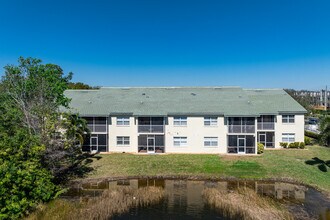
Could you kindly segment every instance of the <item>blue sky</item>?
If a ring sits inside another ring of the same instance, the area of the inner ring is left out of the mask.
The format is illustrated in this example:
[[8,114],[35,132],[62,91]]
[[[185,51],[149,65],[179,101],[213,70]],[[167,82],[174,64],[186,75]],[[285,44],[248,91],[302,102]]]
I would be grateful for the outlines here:
[[0,0],[0,66],[15,64],[19,56],[40,58],[45,62],[58,63],[66,72],[73,71],[75,80],[93,85],[110,86],[238,86],[252,88],[278,88],[319,89],[330,83],[330,1],[326,0],[202,0],[130,0],[104,1],[60,0],[36,1]]

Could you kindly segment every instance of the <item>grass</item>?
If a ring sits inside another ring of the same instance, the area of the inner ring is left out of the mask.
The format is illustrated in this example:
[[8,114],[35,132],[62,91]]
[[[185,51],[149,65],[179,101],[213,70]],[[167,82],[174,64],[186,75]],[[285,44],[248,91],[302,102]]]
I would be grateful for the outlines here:
[[276,178],[289,179],[308,184],[326,191],[330,193],[330,171],[326,172],[320,171],[317,166],[308,165],[304,162],[316,157],[322,160],[330,160],[330,148],[315,146],[309,146],[305,149],[296,149],[266,150],[262,156],[239,156],[182,154],[154,155],[116,154],[108,154],[100,155],[100,160],[95,160],[91,165],[95,170],[88,175],[88,178],[99,178],[125,176],[140,176],[169,175],[178,176],[183,175],[209,177],[232,177],[249,179]]
[[228,192],[219,190],[215,188],[208,188],[203,190],[203,196],[209,204],[223,213],[227,218],[234,219],[257,220],[270,219],[279,220],[286,219],[290,220],[294,218],[286,208],[278,202],[267,197],[262,197],[257,194],[254,190],[246,188],[244,190],[243,188],[236,191]]
[[55,200],[46,205],[40,205],[35,212],[28,216],[26,220],[40,220],[44,219],[51,220],[65,220],[84,219],[88,220],[101,219],[110,219],[115,215],[127,212],[130,208],[138,206],[146,206],[159,203],[164,197],[164,191],[162,188],[152,187],[147,187],[136,189],[134,189],[127,187],[109,190],[105,190],[100,197],[96,197],[90,198],[86,201],[82,201],[78,203],[67,201],[69,200],[59,199]]

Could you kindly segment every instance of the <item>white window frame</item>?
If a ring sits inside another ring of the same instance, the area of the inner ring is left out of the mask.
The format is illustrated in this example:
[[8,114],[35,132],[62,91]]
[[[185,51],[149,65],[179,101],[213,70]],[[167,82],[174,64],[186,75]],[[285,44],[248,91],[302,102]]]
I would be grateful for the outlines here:
[[176,126],[187,126],[187,117],[183,116],[179,116],[177,117],[173,117],[173,125]]
[[184,147],[188,145],[187,142],[187,137],[173,137],[173,146],[178,147]]
[[295,115],[282,115],[282,123],[287,124],[291,124],[295,123]]
[[130,144],[130,137],[128,136],[117,136],[116,139],[116,145],[119,146],[129,146]]
[[212,127],[213,125],[213,127],[218,125],[218,117],[204,117],[204,126]]
[[116,120],[116,125],[119,126],[130,126],[130,117],[120,116],[122,117],[117,117]]
[[218,147],[218,137],[204,137],[204,147],[210,148],[214,148]]
[[282,142],[291,143],[295,142],[295,133],[282,133]]

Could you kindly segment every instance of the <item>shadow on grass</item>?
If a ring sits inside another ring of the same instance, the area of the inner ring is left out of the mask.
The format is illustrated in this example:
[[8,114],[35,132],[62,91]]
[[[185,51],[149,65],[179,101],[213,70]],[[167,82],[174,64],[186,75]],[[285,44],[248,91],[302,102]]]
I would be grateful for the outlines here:
[[305,161],[306,164],[311,165],[317,165],[318,169],[323,172],[327,172],[328,171],[328,167],[330,167],[330,160],[324,161],[326,160],[322,160],[317,157],[315,157],[310,160]]
[[72,158],[72,163],[60,172],[60,176],[59,174],[55,179],[55,182],[59,183],[63,183],[71,179],[76,178],[82,178],[86,176],[86,175],[94,170],[90,165],[93,161],[94,159],[99,160],[102,158],[98,153],[93,154],[89,153],[84,153],[74,158]]

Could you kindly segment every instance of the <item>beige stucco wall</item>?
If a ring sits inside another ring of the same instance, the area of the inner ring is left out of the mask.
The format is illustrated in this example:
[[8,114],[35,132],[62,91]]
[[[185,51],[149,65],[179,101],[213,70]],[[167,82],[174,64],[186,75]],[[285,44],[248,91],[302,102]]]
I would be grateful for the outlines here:
[[[218,117],[218,122],[217,126],[204,126],[204,117],[187,117],[187,126],[174,126],[173,121],[173,117],[168,117],[168,123],[165,127],[165,152],[168,153],[227,153],[227,135],[228,129],[224,122],[224,117]],[[137,153],[138,145],[138,127],[136,119],[134,117],[130,117],[130,126],[117,126],[116,121],[116,117],[111,117],[108,127],[109,134],[108,138],[109,148],[109,152],[124,152]],[[276,115],[275,132],[275,147],[280,148],[279,142],[282,142],[282,133],[295,133],[295,141],[300,142],[304,142],[304,115],[295,115],[295,123],[291,124],[283,124],[281,115]],[[218,137],[218,147],[204,147],[204,137]],[[130,146],[117,146],[116,139],[117,136],[130,136]],[[177,137],[187,137],[187,146],[179,147],[173,145],[173,137]]]
[[[226,126],[224,126],[224,117],[218,117],[218,122],[217,126],[204,126],[204,117],[187,117],[187,126],[174,126],[173,121],[173,117],[168,117],[168,124],[165,129],[165,149],[166,153],[227,153],[227,143],[226,132],[227,134]],[[204,137],[218,137],[218,147],[204,147]],[[187,137],[187,146],[179,147],[173,145],[173,137],[177,137]]]
[[[117,126],[116,121],[116,117],[111,117],[111,122],[109,125],[109,151],[112,152],[126,152],[137,153],[137,146],[138,142],[137,137],[138,139],[137,132],[137,123],[135,123],[135,119],[134,117],[130,117],[130,125],[128,126]],[[130,138],[130,145],[128,146],[117,146],[117,136],[129,136]]]
[[304,142],[304,115],[295,115],[295,122],[293,123],[282,123],[282,115],[278,115],[276,116],[275,131],[275,148],[280,148],[280,142],[282,142],[282,134],[285,133],[294,133],[295,135],[295,141],[298,142]]

